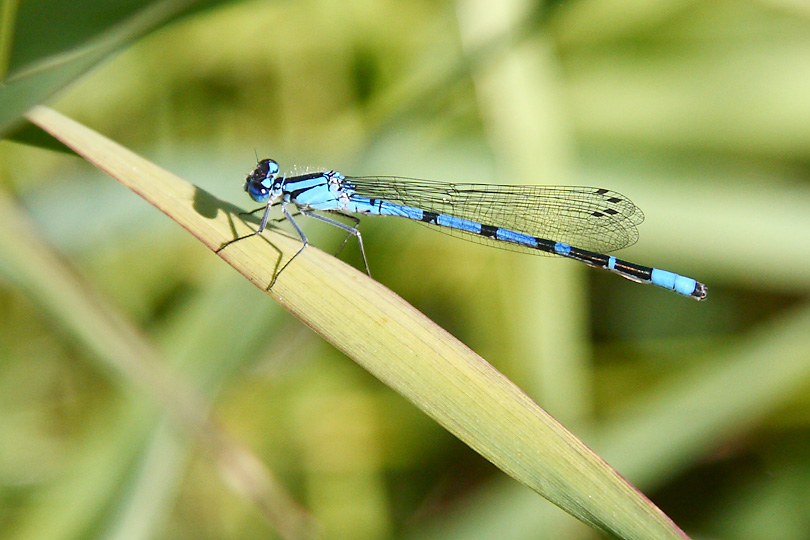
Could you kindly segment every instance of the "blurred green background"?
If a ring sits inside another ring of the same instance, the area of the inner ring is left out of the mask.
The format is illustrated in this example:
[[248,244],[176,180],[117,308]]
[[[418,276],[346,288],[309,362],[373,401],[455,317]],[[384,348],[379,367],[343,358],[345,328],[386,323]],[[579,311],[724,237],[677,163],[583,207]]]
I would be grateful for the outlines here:
[[[810,8],[799,2],[587,0],[543,3],[472,0],[305,0],[212,2],[128,46],[49,101],[54,107],[220,197],[252,210],[241,184],[257,158],[272,157],[289,173],[332,167],[350,175],[383,174],[486,183],[575,184],[607,187],[628,195],[646,214],[639,242],[619,256],[695,277],[710,287],[703,304],[566,261],[522,255],[463,242],[402,220],[367,218],[362,229],[373,275],[500,369],[640,489],[694,538],[810,539]],[[314,518],[326,538],[594,538],[596,534],[500,472],[302,325],[149,205],[77,157],[5,141],[0,144],[0,180],[19,208],[84,281],[207,397],[220,425],[252,450]],[[229,488],[206,455],[170,426],[150,394],[105,363],[54,315],[56,302],[18,285],[23,279],[0,262],[0,535],[4,538],[268,538],[276,534],[248,498]],[[138,10],[142,2],[36,2],[4,2],[1,68],[12,78],[48,55],[59,55]],[[311,244],[333,252],[343,239],[339,230],[304,221]],[[353,244],[340,256],[360,268],[360,254]]]

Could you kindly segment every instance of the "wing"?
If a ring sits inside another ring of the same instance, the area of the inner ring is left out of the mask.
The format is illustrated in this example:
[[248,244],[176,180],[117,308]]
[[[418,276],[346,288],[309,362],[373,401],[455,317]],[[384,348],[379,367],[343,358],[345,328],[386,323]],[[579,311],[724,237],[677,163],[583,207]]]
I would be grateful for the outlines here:
[[[357,195],[444,214],[514,231],[549,240],[563,242],[590,251],[605,252],[620,249],[634,244],[638,238],[637,225],[643,221],[645,215],[630,200],[617,192],[600,188],[571,186],[530,186],[448,183],[389,176],[346,177],[349,186]],[[439,226],[443,231],[472,240],[510,249],[537,252],[530,249]]]

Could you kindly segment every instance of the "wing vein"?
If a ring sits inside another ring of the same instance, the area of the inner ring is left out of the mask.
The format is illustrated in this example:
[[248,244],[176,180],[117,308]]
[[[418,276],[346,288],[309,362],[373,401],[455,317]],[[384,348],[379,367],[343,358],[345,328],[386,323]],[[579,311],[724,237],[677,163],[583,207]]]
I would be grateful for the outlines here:
[[[628,198],[614,191],[594,187],[560,186],[496,185],[440,182],[391,176],[365,176],[361,177],[346,177],[346,187],[356,195],[452,216],[549,240],[563,242],[589,251],[606,252],[630,246],[638,240],[637,225],[643,221],[645,215]],[[445,232],[479,242],[522,251],[529,249],[438,226]]]

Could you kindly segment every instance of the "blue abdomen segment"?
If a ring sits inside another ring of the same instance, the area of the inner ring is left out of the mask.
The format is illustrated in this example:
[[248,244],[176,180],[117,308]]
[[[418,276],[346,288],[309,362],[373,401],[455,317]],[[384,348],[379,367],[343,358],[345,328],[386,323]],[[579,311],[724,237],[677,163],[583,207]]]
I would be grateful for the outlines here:
[[380,215],[402,217],[419,221],[423,220],[425,211],[412,207],[390,203],[380,199],[373,199],[351,195],[348,202],[342,209],[347,212],[375,215]]
[[[435,222],[435,224],[475,234],[481,234],[483,226],[479,223],[464,219],[451,216],[444,214],[435,214],[427,216],[431,219],[427,222]],[[423,214],[423,220],[426,218]]]
[[502,241],[510,242],[534,248],[538,248],[538,241],[535,237],[522,233],[517,232],[501,228],[497,228],[495,238]]
[[647,267],[624,261],[615,257],[580,249],[563,242],[555,242],[508,229],[490,226],[473,221],[452,216],[388,202],[378,199],[373,199],[352,195],[349,203],[343,210],[350,212],[377,215],[385,215],[402,217],[514,244],[536,249],[547,253],[577,260],[596,268],[602,268],[617,274],[629,280],[641,283],[649,283],[700,300],[706,297],[707,290],[705,286],[693,279],[669,271]]
[[693,279],[671,272],[664,270],[653,268],[651,272],[651,282],[661,287],[672,290],[686,296],[692,296],[697,287],[697,281]]
[[569,256],[573,247],[568,244],[560,242],[556,242],[554,246],[554,253],[563,256]]
[[629,280],[641,283],[650,283],[658,286],[698,300],[704,300],[707,295],[707,287],[694,279],[661,269],[647,267],[619,259],[615,257],[570,247],[568,254],[564,254],[557,250],[558,254],[583,262],[593,267],[606,269],[619,275]]
[[463,231],[475,234],[482,234],[482,225],[476,222],[444,214],[425,211],[418,208],[396,204],[377,199],[370,199],[353,195],[345,210],[349,212],[402,217],[435,225]]

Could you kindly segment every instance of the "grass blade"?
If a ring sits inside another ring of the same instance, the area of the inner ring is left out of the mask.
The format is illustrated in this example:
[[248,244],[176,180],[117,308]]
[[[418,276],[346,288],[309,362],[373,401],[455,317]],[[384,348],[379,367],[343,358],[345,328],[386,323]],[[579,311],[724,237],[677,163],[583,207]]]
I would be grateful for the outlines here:
[[[636,489],[488,363],[389,290],[358,271],[316,249],[308,247],[282,275],[268,294],[292,313],[382,381],[389,385],[498,467],[581,520],[609,534],[628,539],[684,539],[684,533]],[[40,106],[28,114],[30,120],[160,209],[214,251],[233,238],[251,230],[236,214],[240,211],[98,134],[52,110]],[[285,261],[301,247],[299,242],[272,229],[263,234],[234,244],[218,253],[222,258],[264,291],[281,261]]]

